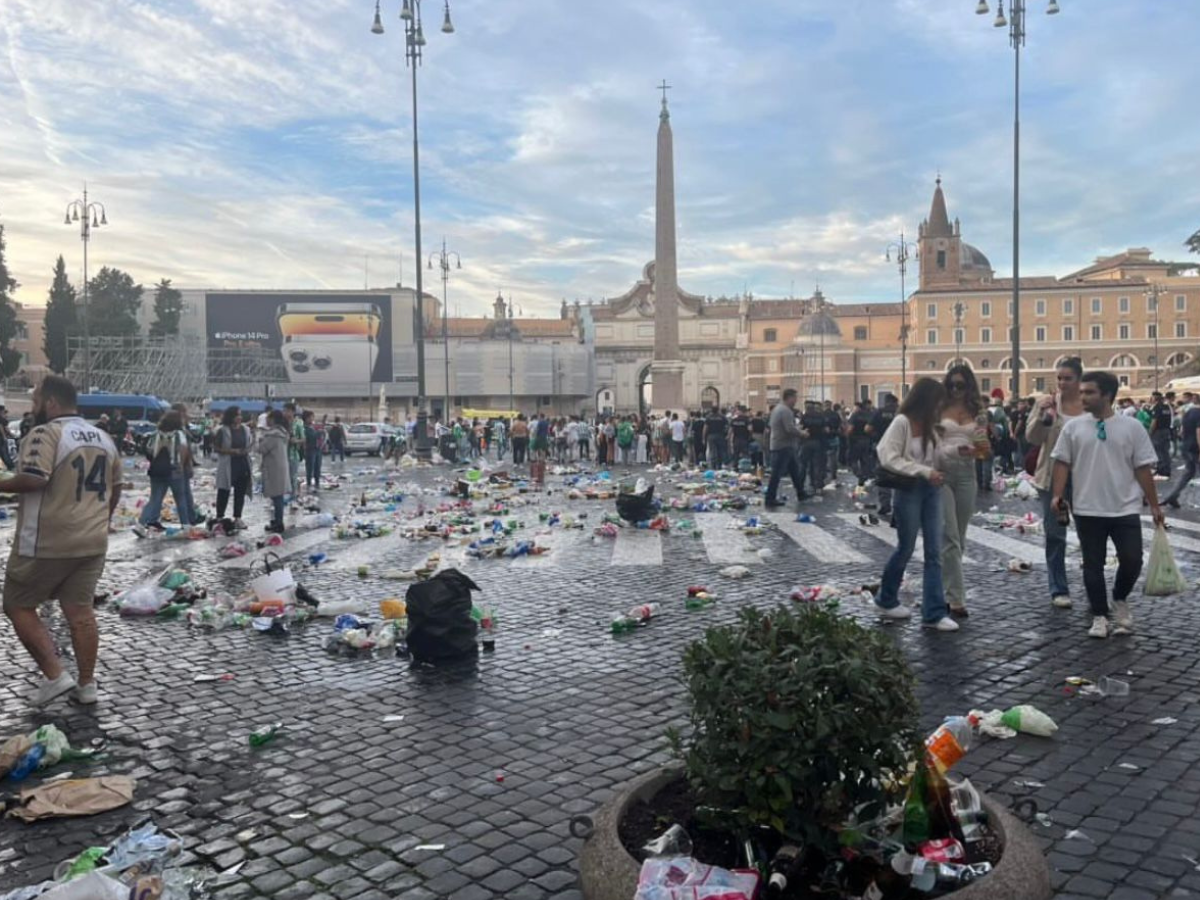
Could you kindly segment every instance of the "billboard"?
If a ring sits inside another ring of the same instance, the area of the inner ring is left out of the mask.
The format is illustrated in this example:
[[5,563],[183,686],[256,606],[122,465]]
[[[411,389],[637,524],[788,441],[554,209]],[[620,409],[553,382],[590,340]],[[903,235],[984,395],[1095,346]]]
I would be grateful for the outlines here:
[[[393,381],[392,315],[390,295],[337,293],[323,294],[307,292],[290,295],[285,292],[249,293],[208,293],[205,298],[207,342],[210,380],[263,379],[263,357],[271,364],[265,380],[302,386],[362,385]],[[238,371],[238,350],[246,350],[245,371]],[[221,373],[213,371],[216,359],[221,359]]]

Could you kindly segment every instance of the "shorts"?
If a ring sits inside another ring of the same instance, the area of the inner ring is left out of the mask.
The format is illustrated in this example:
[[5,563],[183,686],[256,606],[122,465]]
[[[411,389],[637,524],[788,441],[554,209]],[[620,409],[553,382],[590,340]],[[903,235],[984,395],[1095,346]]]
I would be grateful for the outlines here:
[[63,605],[82,604],[92,605],[96,588],[106,562],[106,554],[75,558],[34,558],[18,556],[14,551],[8,559],[3,592],[3,605],[5,609],[36,609],[45,601],[56,599]]

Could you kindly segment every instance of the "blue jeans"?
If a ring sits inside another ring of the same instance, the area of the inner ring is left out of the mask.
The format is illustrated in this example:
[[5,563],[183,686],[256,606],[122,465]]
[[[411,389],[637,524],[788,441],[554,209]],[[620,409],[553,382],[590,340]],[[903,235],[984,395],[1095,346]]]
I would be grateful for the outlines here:
[[181,474],[167,478],[150,478],[151,492],[150,498],[139,516],[139,523],[144,526],[159,522],[161,514],[162,504],[168,489],[172,492],[181,524],[190,524],[190,511],[187,504],[187,479]]
[[725,461],[724,458],[725,438],[716,439],[710,438],[707,443],[707,457],[709,469],[718,469],[722,467]]
[[803,477],[808,478],[812,486],[812,493],[820,494],[824,487],[826,472],[826,450],[821,441],[807,440],[802,442],[799,454],[799,462]]
[[[1067,527],[1059,523],[1055,513],[1050,508],[1052,495],[1050,491],[1038,490],[1042,504],[1043,524],[1045,535],[1045,555],[1047,563],[1050,597],[1069,594],[1065,563],[1067,544]],[[1070,502],[1069,486],[1065,499]]]
[[345,456],[344,445],[335,443],[331,443],[331,461],[345,461]]
[[898,546],[886,565],[882,578],[878,601],[881,607],[894,608],[900,604],[898,596],[905,569],[914,552],[918,531],[922,534],[924,542],[924,568],[922,610],[922,620],[927,623],[937,622],[949,614],[943,590],[941,555],[943,521],[941,489],[922,479],[914,489],[894,491],[893,510],[898,532]]
[[322,451],[318,449],[308,449],[306,452],[305,464],[306,468],[306,486],[319,489],[320,485],[323,456]]
[[192,482],[190,476],[184,475],[184,486],[185,500],[187,511],[186,522],[181,514],[181,524],[197,524],[196,511],[196,507],[192,491]]

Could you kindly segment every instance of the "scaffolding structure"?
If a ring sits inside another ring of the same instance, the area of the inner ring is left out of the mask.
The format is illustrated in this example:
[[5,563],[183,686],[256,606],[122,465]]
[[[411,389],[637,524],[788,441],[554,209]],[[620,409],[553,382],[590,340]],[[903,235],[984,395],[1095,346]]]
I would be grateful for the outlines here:
[[75,335],[67,338],[71,362],[66,375],[81,389],[117,393],[151,394],[170,401],[198,404],[217,393],[237,392],[241,396],[254,396],[262,393],[266,384],[278,380],[283,371],[278,355],[263,348],[212,348],[197,340],[179,336],[93,336],[90,341],[91,385],[85,385],[83,338]]

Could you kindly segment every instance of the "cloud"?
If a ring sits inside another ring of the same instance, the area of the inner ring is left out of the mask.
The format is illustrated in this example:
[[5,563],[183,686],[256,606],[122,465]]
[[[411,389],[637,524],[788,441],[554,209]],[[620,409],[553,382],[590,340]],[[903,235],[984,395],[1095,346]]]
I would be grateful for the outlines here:
[[[167,276],[183,287],[360,287],[366,258],[378,285],[412,277],[445,237],[463,259],[448,283],[451,302],[465,313],[485,314],[497,289],[514,295],[526,311],[555,312],[561,298],[597,299],[627,291],[653,253],[657,83],[668,80],[675,151],[681,284],[700,294],[808,292],[817,281],[833,300],[891,301],[899,288],[882,248],[927,215],[934,174],[943,172],[951,214],[1003,275],[1011,257],[1012,52],[1003,33],[972,13],[972,0],[765,0],[745,9],[710,0],[574,4],[535,0],[500,7],[478,0],[452,2],[456,34],[440,34],[441,5],[426,0],[428,45],[419,71],[424,260],[414,256],[410,85],[396,0],[384,1],[386,35],[370,35],[371,8],[366,0],[6,0],[0,59],[0,210],[22,302],[43,301],[55,255],[65,253],[72,273],[80,270],[79,234],[61,224],[61,210],[86,181],[108,208],[111,226],[94,235],[92,264],[121,266],[146,284]],[[1033,2],[1023,63],[1022,269],[1064,275],[1102,253],[1138,244],[1178,257],[1200,202],[1191,83],[1191,21],[1177,4],[1147,14],[1139,6],[1062,0],[1063,15],[1048,20]]]

